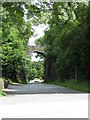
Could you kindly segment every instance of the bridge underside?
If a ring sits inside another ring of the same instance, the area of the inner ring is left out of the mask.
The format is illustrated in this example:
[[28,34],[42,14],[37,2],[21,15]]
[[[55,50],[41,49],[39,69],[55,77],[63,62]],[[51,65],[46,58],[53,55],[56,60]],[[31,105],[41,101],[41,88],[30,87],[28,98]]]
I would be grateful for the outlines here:
[[45,57],[44,53],[40,51],[32,51],[29,53],[36,53],[42,55],[44,57]]

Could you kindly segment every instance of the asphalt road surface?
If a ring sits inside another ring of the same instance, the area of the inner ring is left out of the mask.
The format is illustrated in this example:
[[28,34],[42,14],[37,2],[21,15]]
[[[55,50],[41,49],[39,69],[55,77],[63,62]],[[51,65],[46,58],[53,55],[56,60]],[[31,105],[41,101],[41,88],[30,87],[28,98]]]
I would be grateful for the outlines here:
[[88,118],[88,94],[20,94],[16,95],[10,95],[5,97],[1,97],[0,100],[0,118]]
[[31,83],[24,85],[17,84],[19,85],[9,85],[8,89],[3,90],[8,94],[45,94],[60,93],[65,93],[63,94],[67,93],[65,94],[70,93],[82,93],[82,92],[74,90],[59,86],[48,84],[44,84],[38,83],[30,84]]

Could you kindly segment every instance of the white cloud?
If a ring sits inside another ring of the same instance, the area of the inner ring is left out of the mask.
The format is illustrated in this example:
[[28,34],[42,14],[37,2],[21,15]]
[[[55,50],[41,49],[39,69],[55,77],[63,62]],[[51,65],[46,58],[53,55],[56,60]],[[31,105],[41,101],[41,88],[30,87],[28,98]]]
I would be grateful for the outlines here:
[[38,57],[36,58],[37,53],[31,53],[31,61],[37,61],[35,62],[42,61],[43,61],[43,58]]
[[[35,31],[34,35],[30,38],[29,39],[29,43],[27,44],[31,45],[35,45],[35,41],[36,39],[41,37],[44,36],[44,30],[49,26],[47,25],[41,24],[37,26],[33,26],[33,27]],[[35,37],[35,35],[36,35],[36,36]]]

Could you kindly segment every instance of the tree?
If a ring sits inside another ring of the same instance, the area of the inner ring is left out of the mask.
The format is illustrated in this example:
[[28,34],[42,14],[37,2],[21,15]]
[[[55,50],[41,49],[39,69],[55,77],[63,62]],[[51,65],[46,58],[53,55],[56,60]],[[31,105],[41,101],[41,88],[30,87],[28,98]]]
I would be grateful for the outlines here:
[[23,4],[25,3],[3,3],[2,8],[2,69],[3,77],[9,78],[16,82],[19,82],[21,80],[23,82],[27,81],[26,80],[25,69],[25,62],[26,50],[28,42],[28,40],[32,33],[31,28],[31,24],[30,22],[26,22],[23,17],[24,17],[24,11]]
[[[52,16],[49,22],[50,29],[46,31],[44,36],[42,39],[41,43],[45,44],[46,48],[45,51],[46,57],[48,61],[49,65],[48,69],[49,73],[48,72],[48,77],[49,81],[50,79],[52,80],[52,73],[54,73],[56,74],[56,79],[67,80],[72,78],[76,80],[74,81],[81,80],[87,80],[87,75],[86,71],[90,71],[88,70],[90,69],[86,68],[86,63],[85,56],[89,56],[89,54],[85,55],[86,53],[86,44],[87,44],[86,40],[87,28],[87,24],[88,8],[88,3],[54,3],[53,5]],[[55,65],[54,69],[56,72],[52,72],[53,65],[54,67]],[[40,45],[40,41],[39,39],[39,43]],[[53,79],[54,81],[55,79],[55,78]],[[57,72],[57,74],[55,73]]]

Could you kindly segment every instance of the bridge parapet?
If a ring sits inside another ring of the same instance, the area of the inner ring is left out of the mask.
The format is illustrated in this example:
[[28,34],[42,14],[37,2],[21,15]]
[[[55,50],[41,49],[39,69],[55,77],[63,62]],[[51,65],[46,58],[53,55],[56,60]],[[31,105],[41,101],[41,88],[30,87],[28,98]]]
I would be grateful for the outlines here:
[[28,46],[28,53],[37,52],[43,54],[44,54],[44,52],[45,46],[41,46],[37,45],[35,46]]

